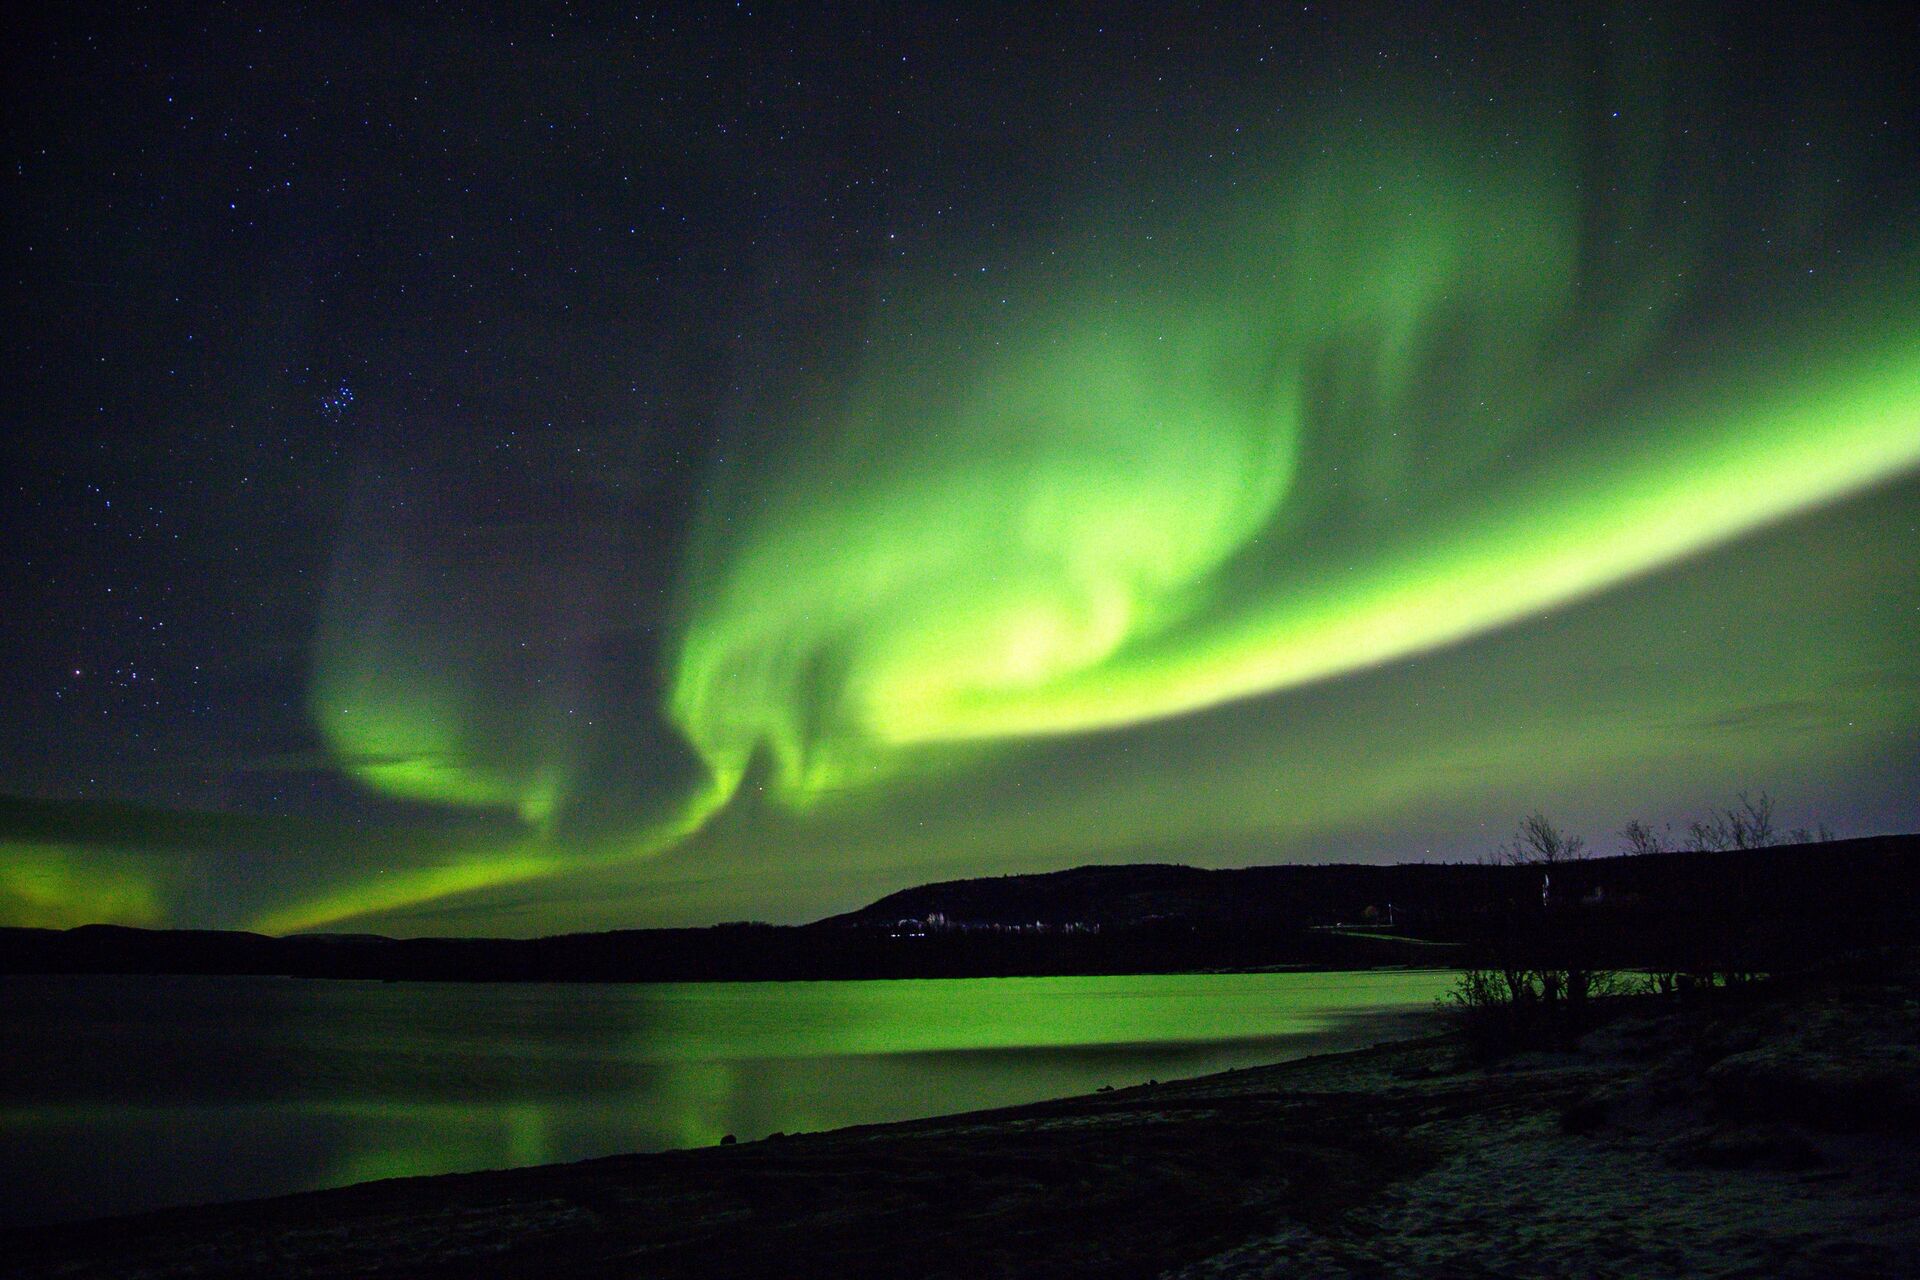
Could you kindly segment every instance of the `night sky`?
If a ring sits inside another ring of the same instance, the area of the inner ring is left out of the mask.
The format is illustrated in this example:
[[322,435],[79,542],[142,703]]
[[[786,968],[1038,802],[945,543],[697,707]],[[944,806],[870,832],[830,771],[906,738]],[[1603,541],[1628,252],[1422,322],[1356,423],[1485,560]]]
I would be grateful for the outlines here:
[[1036,14],[1025,8],[695,6],[599,14],[182,5],[9,19],[0,671],[0,921],[503,934],[823,915],[921,881],[1108,862],[1252,863],[1476,858],[1537,808],[1609,851],[1628,818],[1674,824],[1765,788],[1785,825],[1824,823],[1843,836],[1920,827],[1920,24],[1900,6],[1259,5]]

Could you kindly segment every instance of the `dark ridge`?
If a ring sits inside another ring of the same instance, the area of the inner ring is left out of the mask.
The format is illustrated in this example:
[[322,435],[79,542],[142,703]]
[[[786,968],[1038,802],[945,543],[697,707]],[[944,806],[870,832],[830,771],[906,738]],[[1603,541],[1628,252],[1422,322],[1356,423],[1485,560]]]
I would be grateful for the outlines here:
[[901,890],[857,911],[796,928],[739,922],[700,929],[630,930],[529,939],[398,939],[366,934],[290,936],[91,925],[69,930],[0,929],[0,973],[257,974],[395,980],[576,981],[704,981],[1119,973],[1291,966],[1338,968],[1459,962],[1494,920],[1573,940],[1596,962],[1635,967],[1714,967],[1736,952],[1741,969],[1781,971],[1822,962],[1849,951],[1903,943],[1920,931],[1920,836],[1902,835],[1744,850],[1619,856],[1540,866],[1445,864],[1273,866],[1218,871],[1173,865],[1088,866],[1052,873],[956,881]]

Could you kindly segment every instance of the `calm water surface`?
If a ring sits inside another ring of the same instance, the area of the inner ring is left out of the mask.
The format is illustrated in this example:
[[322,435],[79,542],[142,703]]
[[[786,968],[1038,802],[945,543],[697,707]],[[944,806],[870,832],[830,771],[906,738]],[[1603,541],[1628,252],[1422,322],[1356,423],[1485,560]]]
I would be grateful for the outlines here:
[[599,985],[376,983],[233,977],[0,977],[0,1168],[0,1226],[320,1188],[375,1178],[523,1165],[821,1129],[1005,1105],[1360,1046],[1411,1031],[1453,979],[1445,971],[1184,975],[849,982]]

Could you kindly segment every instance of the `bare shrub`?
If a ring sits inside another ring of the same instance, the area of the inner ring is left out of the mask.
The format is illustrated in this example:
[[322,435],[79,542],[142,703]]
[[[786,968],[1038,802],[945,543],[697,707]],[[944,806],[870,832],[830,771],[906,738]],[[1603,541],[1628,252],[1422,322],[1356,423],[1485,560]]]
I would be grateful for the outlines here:
[[1630,821],[1617,833],[1626,844],[1626,852],[1631,855],[1659,854],[1671,851],[1670,843],[1659,833],[1655,831],[1647,824],[1636,818]]
[[1441,1010],[1452,1015],[1471,1047],[1482,1056],[1499,1056],[1527,1041],[1541,1000],[1533,971],[1477,967],[1463,970],[1452,989],[1438,1000]]
[[1496,861],[1517,865],[1550,866],[1584,857],[1587,843],[1583,837],[1564,833],[1545,815],[1537,811],[1521,821],[1512,840],[1496,849]]
[[1753,795],[1744,791],[1739,794],[1739,805],[1720,810],[1705,820],[1695,820],[1689,824],[1687,850],[1697,852],[1741,850],[1767,847],[1776,843],[1772,798],[1765,790]]

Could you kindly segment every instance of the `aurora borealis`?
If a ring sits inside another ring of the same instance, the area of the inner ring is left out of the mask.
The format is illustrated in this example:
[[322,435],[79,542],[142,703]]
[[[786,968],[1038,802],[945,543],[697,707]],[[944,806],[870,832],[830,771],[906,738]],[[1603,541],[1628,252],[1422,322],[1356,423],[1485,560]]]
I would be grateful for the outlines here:
[[1502,6],[1336,13],[1258,6],[1174,24],[1153,13],[1050,19],[1011,33],[985,17],[716,13],[392,27],[369,16],[97,33],[83,16],[35,33],[15,176],[11,463],[8,686],[22,691],[1,746],[0,921],[505,934],[826,914],[919,881],[1106,861],[1269,862],[1473,857],[1538,808],[1606,847],[1628,817],[1675,822],[1751,786],[1848,835],[1920,825],[1920,120],[1909,75],[1915,30],[1872,6],[1807,13],[1607,6],[1519,17]]

